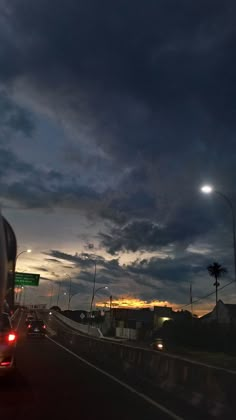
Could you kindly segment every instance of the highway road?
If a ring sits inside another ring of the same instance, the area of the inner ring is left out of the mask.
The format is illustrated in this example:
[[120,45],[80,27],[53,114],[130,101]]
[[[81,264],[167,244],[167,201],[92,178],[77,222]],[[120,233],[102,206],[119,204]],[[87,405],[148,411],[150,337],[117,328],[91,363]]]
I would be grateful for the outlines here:
[[141,395],[136,394],[111,378],[105,376],[98,370],[84,363],[78,358],[48,338],[42,339],[28,339],[25,335],[26,330],[23,315],[19,324],[19,340],[17,348],[17,374],[12,378],[0,378],[0,402],[1,418],[8,420],[13,419],[18,420],[51,418],[56,419],[103,420],[110,419],[137,420],[182,419],[172,411],[168,414],[163,411],[162,407],[144,399]]

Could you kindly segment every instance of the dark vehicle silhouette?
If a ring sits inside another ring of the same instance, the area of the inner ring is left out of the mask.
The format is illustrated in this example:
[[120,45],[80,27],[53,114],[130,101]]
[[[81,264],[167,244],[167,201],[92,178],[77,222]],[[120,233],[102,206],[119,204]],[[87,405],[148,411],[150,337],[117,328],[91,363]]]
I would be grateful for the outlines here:
[[16,338],[16,334],[12,327],[11,322],[9,316],[5,313],[0,314],[0,376],[13,372],[15,369],[15,358]]
[[27,336],[28,338],[33,337],[45,337],[46,331],[46,326],[43,321],[44,320],[31,320],[33,321],[29,323],[27,327]]

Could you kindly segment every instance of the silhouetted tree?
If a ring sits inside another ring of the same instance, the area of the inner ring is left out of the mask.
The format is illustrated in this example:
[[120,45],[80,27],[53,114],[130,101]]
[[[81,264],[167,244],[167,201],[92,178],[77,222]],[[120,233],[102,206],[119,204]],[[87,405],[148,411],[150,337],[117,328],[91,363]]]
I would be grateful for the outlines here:
[[218,310],[217,306],[218,298],[218,288],[220,284],[218,281],[218,278],[227,273],[227,269],[225,268],[220,264],[216,262],[214,262],[214,263],[208,266],[207,268],[209,275],[215,278],[215,281],[213,285],[215,286],[216,292],[216,318],[218,322]]

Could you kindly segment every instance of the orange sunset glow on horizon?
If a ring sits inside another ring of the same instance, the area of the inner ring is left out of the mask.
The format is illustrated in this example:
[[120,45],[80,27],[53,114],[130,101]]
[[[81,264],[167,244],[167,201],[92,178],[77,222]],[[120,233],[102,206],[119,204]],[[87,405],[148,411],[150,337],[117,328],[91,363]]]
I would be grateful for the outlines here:
[[[155,306],[170,306],[174,309],[178,309],[174,307],[176,306],[176,305],[167,301],[162,301],[156,300],[150,301],[142,300],[137,298],[129,297],[122,297],[124,298],[120,298],[112,300],[112,307],[117,308],[124,308],[137,309],[148,308],[152,308]],[[97,302],[95,306],[99,307],[106,305],[108,306],[110,305],[110,301],[109,300],[105,302]]]
[[[148,308],[152,309],[156,306],[162,306],[171,307],[175,311],[181,310],[182,308],[181,305],[172,302],[155,300],[149,301],[136,298],[128,296],[129,297],[123,297],[112,300],[112,307],[114,308],[135,309],[139,309]],[[211,303],[207,303],[199,307],[196,304],[194,308],[193,313],[200,317],[204,315],[212,310],[214,305],[210,304]],[[106,301],[101,301],[96,303],[96,308],[106,307],[110,307],[110,301],[108,300]],[[190,311],[190,305],[182,309],[186,310]]]

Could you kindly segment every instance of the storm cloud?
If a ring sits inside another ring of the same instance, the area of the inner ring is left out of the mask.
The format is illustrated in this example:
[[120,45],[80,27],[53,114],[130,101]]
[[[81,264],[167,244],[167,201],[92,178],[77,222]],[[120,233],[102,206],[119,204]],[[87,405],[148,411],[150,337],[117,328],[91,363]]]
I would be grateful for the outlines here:
[[[219,256],[231,253],[231,220],[224,203],[215,197],[203,198],[198,191],[202,182],[212,182],[218,191],[224,191],[235,204],[236,113],[235,102],[236,89],[235,22],[236,3],[232,0],[221,1],[201,0],[197,2],[164,0],[112,2],[108,0],[95,1],[57,0],[0,0],[0,37],[1,41],[0,62],[0,128],[0,186],[3,203],[17,204],[20,208],[33,209],[37,212],[62,208],[69,212],[75,211],[86,216],[88,223],[94,223],[93,239],[103,256],[99,260],[101,275],[106,281],[109,268],[121,279],[124,272],[117,259],[109,261],[110,256],[134,258],[124,276],[133,275],[137,265],[135,253],[157,253],[172,245],[172,260],[165,258],[166,274],[156,273],[161,278],[197,278],[198,272],[185,269],[186,250],[200,240],[204,246],[212,245]],[[91,257],[60,249],[55,245],[54,251],[48,251],[48,258],[66,260],[81,269],[86,279],[86,269],[92,267]],[[139,275],[144,275],[145,264],[139,263]],[[187,254],[191,266],[193,255]],[[147,270],[155,263],[150,259]]]

